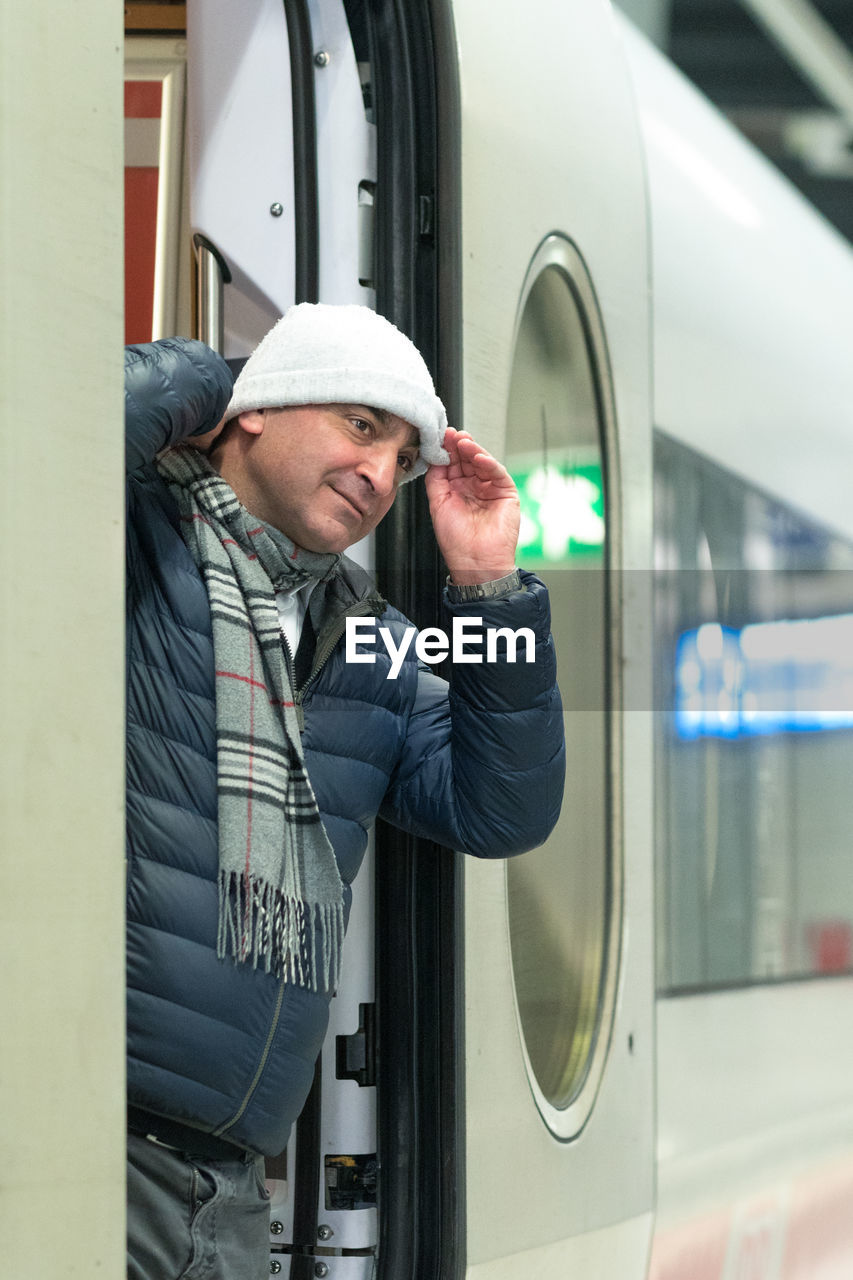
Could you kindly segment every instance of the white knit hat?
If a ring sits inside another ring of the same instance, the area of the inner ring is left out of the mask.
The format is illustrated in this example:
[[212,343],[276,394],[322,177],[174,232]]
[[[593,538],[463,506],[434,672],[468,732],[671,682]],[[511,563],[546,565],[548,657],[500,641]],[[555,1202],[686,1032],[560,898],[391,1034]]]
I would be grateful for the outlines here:
[[411,341],[384,317],[364,306],[301,303],[290,308],[258,345],[235,382],[226,421],[248,410],[312,404],[352,404],[381,409],[396,415],[417,428],[420,435],[419,458],[406,479],[425,473],[429,464],[448,465],[449,457],[442,445],[448,420],[423,358]]

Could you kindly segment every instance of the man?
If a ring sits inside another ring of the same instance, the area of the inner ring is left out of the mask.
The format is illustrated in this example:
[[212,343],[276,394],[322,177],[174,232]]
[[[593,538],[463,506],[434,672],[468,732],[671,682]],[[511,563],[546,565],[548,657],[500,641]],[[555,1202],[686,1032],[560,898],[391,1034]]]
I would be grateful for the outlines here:
[[[252,355],[232,390],[225,362],[201,344],[179,339],[128,349],[128,1083],[129,1275],[140,1280],[248,1280],[268,1273],[268,1233],[261,1155],[279,1153],[308,1092],[334,992],[351,889],[375,814],[453,848],[481,856],[504,856],[542,843],[556,820],[562,795],[563,741],[545,588],[514,568],[520,506],[508,472],[465,433],[450,429],[420,354],[392,325],[366,308],[301,305],[289,310]],[[469,620],[468,637],[486,627],[526,628],[535,638],[535,661],[509,664],[502,649],[490,663],[459,663],[449,688],[416,658],[407,621],[380,598],[368,576],[341,553],[372,530],[392,504],[400,485],[424,471],[437,541],[450,571],[447,611]],[[360,641],[351,646],[346,626],[358,620]]]

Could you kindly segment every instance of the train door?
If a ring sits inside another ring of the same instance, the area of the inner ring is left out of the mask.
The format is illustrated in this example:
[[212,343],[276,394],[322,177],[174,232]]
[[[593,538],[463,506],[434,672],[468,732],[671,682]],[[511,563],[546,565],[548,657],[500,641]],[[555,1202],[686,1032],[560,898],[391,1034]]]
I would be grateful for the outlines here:
[[540,571],[550,587],[568,748],[567,788],[560,824],[544,848],[502,867],[470,862],[465,866],[465,1161],[467,1274],[480,1280],[548,1274],[571,1277],[645,1277],[652,1220],[654,1168],[650,646],[649,641],[650,488],[649,331],[644,183],[633,101],[608,7],[532,0],[520,23],[514,5],[457,0],[453,7],[459,54],[464,423],[506,459],[523,496],[521,562]]

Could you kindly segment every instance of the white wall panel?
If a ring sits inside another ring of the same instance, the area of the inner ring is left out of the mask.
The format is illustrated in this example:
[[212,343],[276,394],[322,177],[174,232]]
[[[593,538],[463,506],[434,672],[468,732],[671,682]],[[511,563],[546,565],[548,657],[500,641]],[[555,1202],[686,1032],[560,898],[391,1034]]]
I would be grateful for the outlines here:
[[124,1273],[123,714],[122,79],[121,8],[88,0],[49,9],[2,0],[0,47],[2,238],[0,242],[0,584],[0,701],[3,731],[0,779],[0,1098],[2,1270],[10,1276],[119,1276]]

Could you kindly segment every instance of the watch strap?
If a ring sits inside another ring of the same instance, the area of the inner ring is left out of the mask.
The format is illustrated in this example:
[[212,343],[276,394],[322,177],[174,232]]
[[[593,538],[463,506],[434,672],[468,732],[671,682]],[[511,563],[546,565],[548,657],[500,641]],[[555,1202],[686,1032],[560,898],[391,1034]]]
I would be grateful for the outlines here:
[[519,569],[515,567],[513,571],[499,578],[480,583],[470,584],[457,584],[452,582],[449,575],[446,582],[448,598],[452,603],[461,603],[491,599],[521,589],[522,583]]

